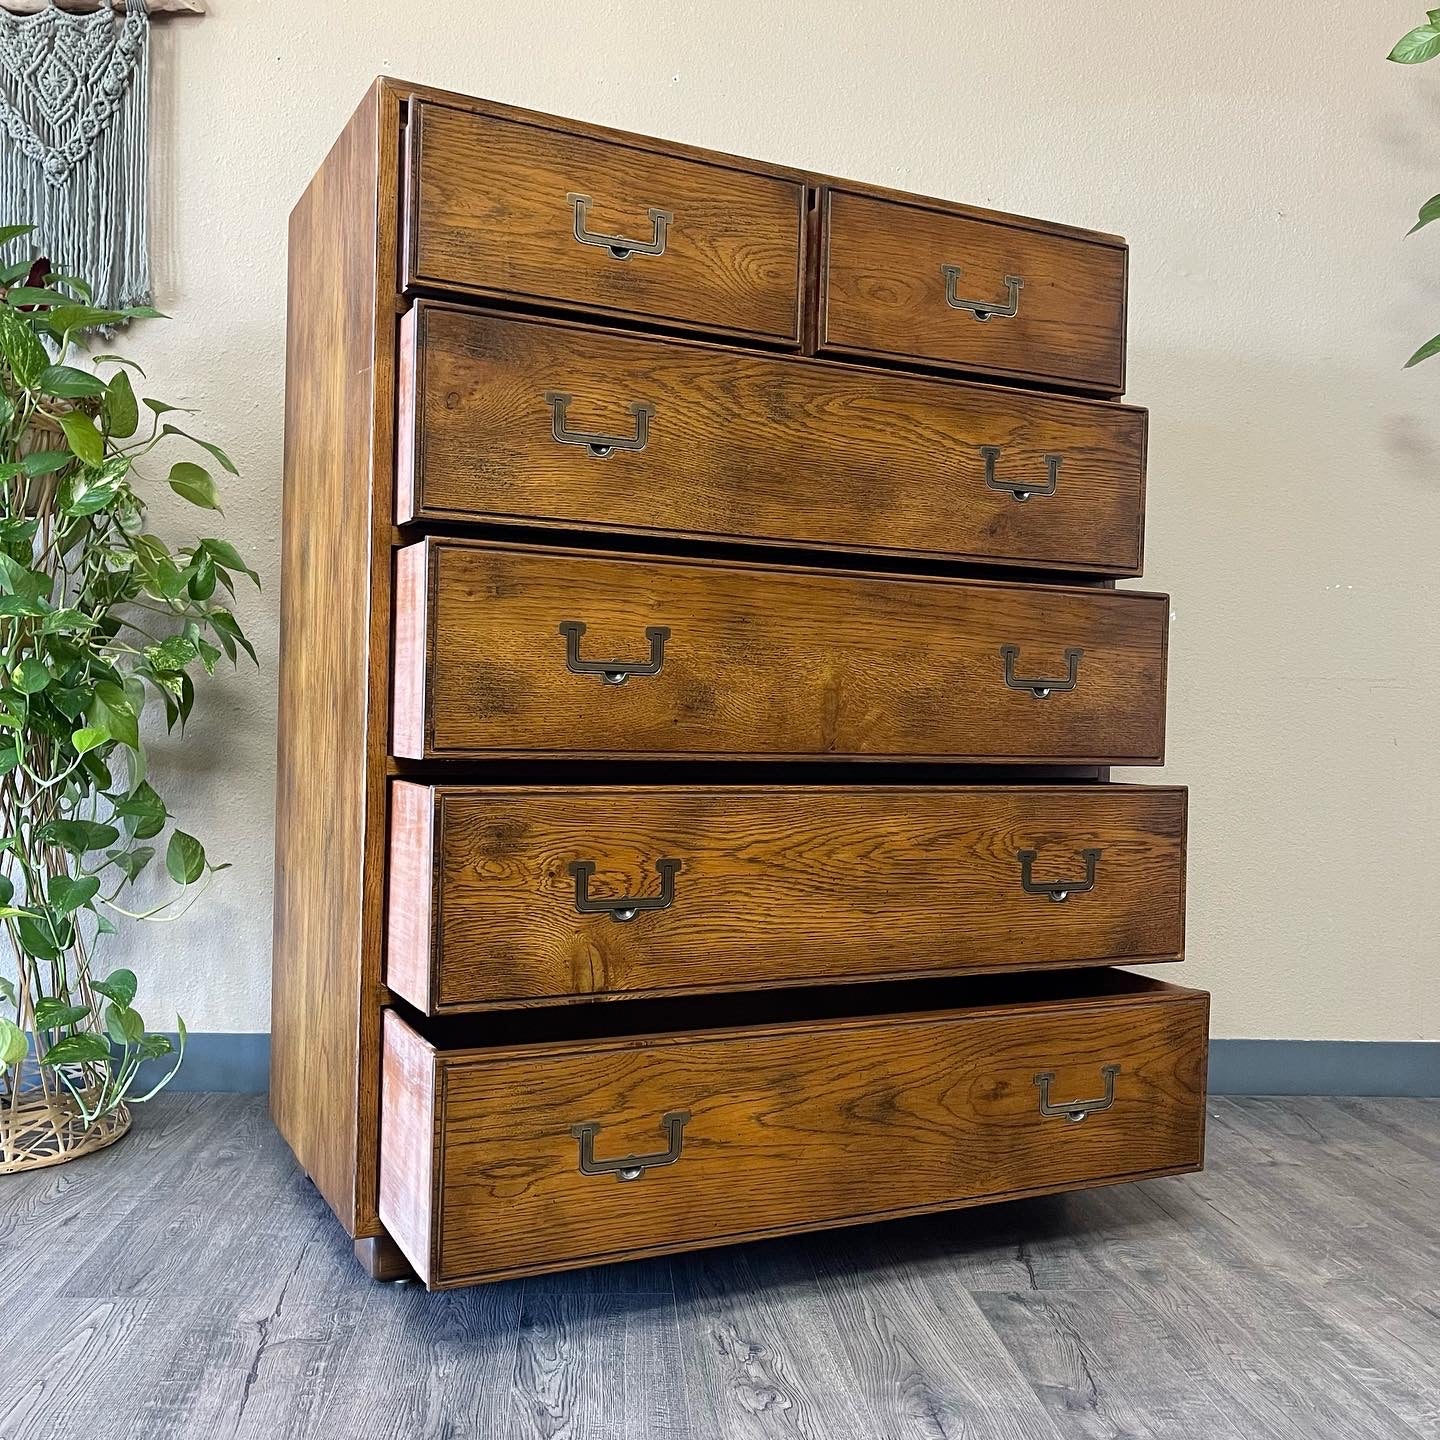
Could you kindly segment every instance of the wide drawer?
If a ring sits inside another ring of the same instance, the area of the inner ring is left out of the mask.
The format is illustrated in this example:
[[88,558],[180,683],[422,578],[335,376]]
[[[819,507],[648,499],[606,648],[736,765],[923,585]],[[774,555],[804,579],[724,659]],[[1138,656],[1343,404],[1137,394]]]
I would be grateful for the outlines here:
[[1092,971],[1085,979],[990,991],[964,1008],[922,1008],[906,1013],[853,1012],[735,1025],[734,1016],[759,1010],[774,997],[736,999],[728,1009],[711,999],[663,1032],[518,1044],[524,1021],[508,1020],[503,1048],[439,1049],[392,1011],[385,1016],[379,1210],[391,1235],[429,1286],[446,1286],[1193,1169],[1202,1164],[1208,996],[1139,977]]
[[423,302],[402,321],[402,393],[397,491],[399,521],[473,519],[670,536],[715,537],[863,553],[896,553],[1125,575],[1141,570],[1146,413],[1132,407],[897,374],[509,318]]
[[505,1003],[730,990],[811,982],[1173,960],[1184,951],[1185,790],[1124,785],[903,787],[480,787],[397,782],[391,790],[388,988],[427,1013]]
[[823,351],[940,365],[974,373],[1020,378],[1119,395],[1124,389],[1126,250],[1122,241],[999,216],[987,218],[921,202],[887,200],[830,187],[822,195],[821,288],[817,346]]
[[794,343],[798,342],[805,188],[800,183],[736,166],[667,154],[617,137],[600,139],[536,120],[523,121],[417,101],[411,111],[405,260],[407,288],[432,287]]
[[613,556],[431,538],[397,551],[393,752],[407,758],[543,754],[897,759],[934,757],[1001,763],[1149,764],[1163,760],[1167,600],[1162,596],[1103,589],[839,574],[765,566]]

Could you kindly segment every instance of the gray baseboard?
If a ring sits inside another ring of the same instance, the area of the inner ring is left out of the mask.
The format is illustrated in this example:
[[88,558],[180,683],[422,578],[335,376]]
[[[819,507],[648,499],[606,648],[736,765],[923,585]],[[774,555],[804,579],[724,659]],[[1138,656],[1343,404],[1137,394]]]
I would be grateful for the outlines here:
[[[1440,1097],[1440,1042],[1411,1042],[1217,1039],[1211,1043],[1209,1078],[1212,1094]],[[178,1090],[259,1093],[268,1089],[269,1034],[207,1032],[190,1035],[185,1061],[171,1088]]]

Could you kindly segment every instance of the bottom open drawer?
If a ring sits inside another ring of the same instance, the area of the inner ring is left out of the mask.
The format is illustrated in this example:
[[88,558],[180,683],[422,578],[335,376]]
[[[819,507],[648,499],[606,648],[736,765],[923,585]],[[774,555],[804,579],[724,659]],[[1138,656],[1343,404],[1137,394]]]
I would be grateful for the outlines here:
[[[1114,970],[1072,976],[877,987],[862,997],[780,995],[595,1007],[467,1022],[428,1022],[425,1036],[394,1011],[385,1015],[379,1215],[426,1284],[441,1287],[1200,1168],[1202,1162],[1208,995]],[[504,1043],[460,1048],[456,1040],[479,1033],[498,1035]]]

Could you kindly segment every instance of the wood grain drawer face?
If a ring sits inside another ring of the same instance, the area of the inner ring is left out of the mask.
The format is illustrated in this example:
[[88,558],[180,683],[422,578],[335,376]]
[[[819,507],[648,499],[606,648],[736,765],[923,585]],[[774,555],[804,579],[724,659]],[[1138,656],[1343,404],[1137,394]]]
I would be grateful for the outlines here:
[[402,408],[399,453],[399,520],[483,519],[666,536],[713,537],[845,551],[938,556],[1122,575],[1140,570],[1146,429],[1143,409],[744,352],[487,315],[426,303],[409,312],[402,325]]
[[[388,987],[426,1012],[587,996],[720,991],[789,984],[1179,959],[1183,950],[1186,795],[1182,789],[1116,786],[499,789],[397,782],[392,789]],[[580,909],[636,897],[641,905],[627,914]]]
[[420,103],[413,107],[409,153],[406,287],[435,287],[792,343],[798,342],[805,189],[793,181],[549,127]]
[[987,220],[924,205],[884,200],[831,187],[822,195],[822,290],[818,340],[821,351],[937,364],[979,374],[1008,376],[1119,395],[1124,389],[1126,250],[1122,243],[1078,238],[999,219]]
[[[494,1051],[436,1051],[392,1011],[386,1014],[379,1214],[427,1284],[444,1286],[1198,1168],[1201,1156],[1208,997],[1136,978],[1134,995],[646,1037]],[[593,1166],[639,1159],[629,1183],[613,1169],[581,1173],[582,1147]],[[1092,1102],[1078,1124],[1063,1109],[1081,1101]]]
[[[849,575],[762,566],[676,562],[430,539],[397,552],[394,753],[409,758],[526,754],[920,758],[938,757],[1002,763],[1154,764],[1163,760],[1165,651],[1168,608],[1166,597],[1111,590]],[[628,676],[623,684],[571,669],[572,662]]]

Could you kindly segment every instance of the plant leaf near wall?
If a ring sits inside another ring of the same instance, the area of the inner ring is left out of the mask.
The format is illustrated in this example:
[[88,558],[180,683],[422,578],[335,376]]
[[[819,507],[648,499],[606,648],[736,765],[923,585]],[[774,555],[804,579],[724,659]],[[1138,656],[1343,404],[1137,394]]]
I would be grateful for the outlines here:
[[[1407,64],[1423,63],[1440,55],[1440,8],[1427,11],[1426,23],[1411,30],[1397,42],[1387,58],[1393,62]],[[1416,222],[1407,233],[1412,234],[1440,218],[1440,195],[1436,195],[1422,205]],[[1405,363],[1408,368],[1440,352],[1440,334],[1418,348]]]
[[[177,918],[216,872],[199,839],[176,826],[164,797],[149,780],[141,719],[158,706],[170,730],[182,734],[193,712],[196,682],[254,652],[231,607],[238,582],[260,579],[228,541],[208,536],[175,547],[148,528],[144,489],[158,473],[175,493],[208,515],[220,511],[220,489],[207,461],[233,476],[236,468],[221,449],[163,420],[178,408],[135,392],[142,372],[122,356],[84,353],[86,334],[130,318],[163,318],[147,307],[116,311],[93,307],[84,280],[50,274],[44,259],[0,269],[0,915],[9,954],[0,964],[0,1171],[65,1157],[46,1150],[26,1116],[64,1114],[79,1138],[117,1116],[167,1083],[183,1057],[184,1022],[178,1021],[179,1045],[147,1026],[137,1005],[138,982],[130,970],[100,968],[96,948],[122,925]],[[173,1057],[158,1084],[138,1094],[142,1062]],[[0,225],[0,245],[23,237],[29,227]]]

